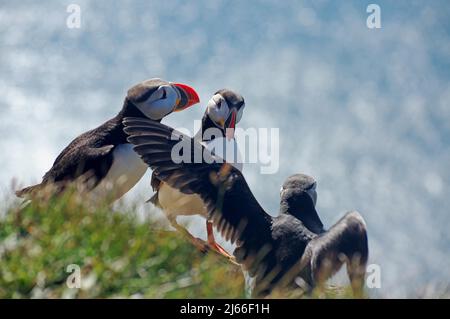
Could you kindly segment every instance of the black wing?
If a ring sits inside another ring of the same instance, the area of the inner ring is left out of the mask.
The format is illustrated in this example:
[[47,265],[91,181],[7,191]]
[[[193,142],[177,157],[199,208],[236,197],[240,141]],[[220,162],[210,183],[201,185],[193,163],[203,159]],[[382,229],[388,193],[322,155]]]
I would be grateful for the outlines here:
[[112,150],[114,149],[114,145],[107,145],[99,147],[84,146],[70,151],[56,161],[51,169],[47,172],[43,178],[44,181],[50,181],[57,182],[67,180],[72,180],[90,171],[94,174],[97,180],[98,180],[105,176],[109,169],[112,163]]
[[[271,217],[264,211],[255,198],[241,173],[229,164],[224,163],[222,159],[212,154],[199,143],[175,130],[163,124],[150,120],[139,118],[125,118],[123,122],[125,127],[124,131],[129,135],[128,141],[135,145],[134,149],[153,170],[156,177],[183,192],[189,194],[196,193],[204,200],[209,212],[209,216],[216,227],[226,239],[233,243],[237,241],[243,243],[258,240],[263,244],[268,240],[265,236],[270,236]],[[183,158],[174,159],[172,152]]]
[[361,215],[357,212],[353,211],[348,213],[342,218],[326,232],[311,240],[307,246],[303,259],[306,267],[310,268],[313,281],[322,281],[327,279],[340,269],[343,263],[347,263],[347,270],[352,284],[361,285],[363,280],[368,256],[368,246],[367,233],[365,223]]
[[101,178],[105,177],[111,166],[113,161],[112,152],[114,145],[109,144],[96,147],[88,136],[82,135],[76,139],[64,149],[54,162],[50,170],[45,174],[41,183],[33,186],[27,187],[16,192],[17,197],[24,197],[37,191],[49,184],[55,184],[57,191],[62,191],[66,183],[73,181],[82,176],[90,181],[89,185],[91,188],[97,185]]

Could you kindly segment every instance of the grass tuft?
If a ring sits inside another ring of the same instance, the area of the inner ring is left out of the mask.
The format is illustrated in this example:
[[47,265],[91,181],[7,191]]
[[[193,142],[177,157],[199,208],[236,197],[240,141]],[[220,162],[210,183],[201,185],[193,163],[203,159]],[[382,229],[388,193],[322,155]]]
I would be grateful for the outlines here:
[[[244,279],[239,267],[214,254],[202,254],[176,232],[164,230],[158,221],[150,220],[140,220],[133,212],[127,211],[114,212],[106,206],[93,208],[86,206],[78,197],[67,194],[59,198],[37,199],[22,208],[12,206],[0,214],[0,276],[0,298],[114,298],[118,297],[167,298],[244,298]],[[81,288],[68,288],[66,282],[71,273],[67,271],[67,267],[72,264],[79,265],[81,272]]]
[[[50,196],[52,189],[35,198],[27,204],[9,204],[0,211],[0,298],[246,298],[243,272],[240,267],[233,264],[223,257],[214,253],[203,254],[199,251],[179,233],[167,230],[161,221],[149,218],[144,220],[136,215],[132,207],[124,207],[115,212],[106,205],[87,205],[75,189],[58,197]],[[310,295],[305,295],[303,291],[274,291],[270,298],[348,298],[352,296],[349,287],[336,289],[328,288],[316,290]],[[74,273],[73,265],[79,266],[81,277],[81,288],[69,288],[67,283]]]

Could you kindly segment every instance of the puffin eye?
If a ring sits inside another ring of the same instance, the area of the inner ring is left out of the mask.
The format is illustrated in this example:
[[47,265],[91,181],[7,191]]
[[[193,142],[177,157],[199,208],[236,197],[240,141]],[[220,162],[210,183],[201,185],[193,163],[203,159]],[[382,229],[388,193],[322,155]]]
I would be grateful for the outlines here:
[[163,92],[162,95],[161,99],[166,99],[167,95],[167,93],[165,89],[162,89]]
[[222,100],[219,100],[216,104],[218,109],[220,109],[222,104]]

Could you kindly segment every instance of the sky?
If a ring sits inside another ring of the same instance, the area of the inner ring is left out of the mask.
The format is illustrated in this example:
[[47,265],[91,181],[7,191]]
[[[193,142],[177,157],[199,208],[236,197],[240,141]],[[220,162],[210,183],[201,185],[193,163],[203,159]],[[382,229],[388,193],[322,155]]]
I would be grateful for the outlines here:
[[[366,220],[369,238],[370,262],[381,266],[381,288],[370,292],[376,297],[406,297],[444,289],[450,285],[450,197],[447,191],[450,181],[450,5],[446,0],[420,1],[338,1],[326,0],[304,1],[124,1],[0,1],[0,182],[0,190],[10,195],[13,182],[23,185],[38,182],[61,150],[77,135],[102,123],[119,112],[128,87],[146,79],[156,77],[192,85],[200,95],[201,103],[181,113],[173,114],[163,121],[174,127],[193,127],[193,121],[201,118],[208,100],[217,89],[229,88],[243,94],[247,106],[239,126],[243,128],[279,128],[280,168],[275,174],[261,175],[259,163],[244,166],[244,174],[253,192],[264,208],[273,215],[278,213],[279,189],[284,179],[294,173],[307,173],[318,180],[318,212],[328,228],[348,210],[358,210]],[[367,7],[372,2],[381,7],[381,29],[370,29],[366,27]],[[81,24],[79,29],[71,29],[66,26],[67,6],[73,2],[81,7]],[[146,198],[151,195],[148,174],[124,199]]]

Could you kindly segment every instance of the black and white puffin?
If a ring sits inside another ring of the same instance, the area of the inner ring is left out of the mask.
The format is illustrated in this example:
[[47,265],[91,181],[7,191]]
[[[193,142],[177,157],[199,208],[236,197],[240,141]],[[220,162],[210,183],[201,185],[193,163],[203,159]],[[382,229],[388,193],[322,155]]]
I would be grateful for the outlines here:
[[[294,271],[301,269],[303,281],[308,289],[323,283],[340,269],[345,263],[347,271],[355,296],[359,296],[363,289],[365,271],[368,258],[368,244],[366,224],[362,216],[356,211],[347,212],[344,216],[329,229],[325,230],[316,210],[317,194],[317,183],[312,177],[302,174],[295,174],[286,179],[280,191],[280,208],[279,215],[273,218],[272,225],[273,229],[272,234],[273,238],[282,244],[276,249],[283,253],[279,255],[282,272],[273,279],[289,280],[291,275],[288,270]],[[290,246],[295,241],[297,247]]]
[[[195,135],[194,139],[212,151],[220,157],[229,159],[238,170],[242,171],[243,166],[239,157],[240,155],[234,138],[235,126],[241,120],[245,106],[244,98],[240,94],[228,89],[223,89],[216,92],[208,102],[205,112],[201,121],[201,126],[199,130]],[[185,216],[200,215],[207,218],[207,211],[205,205],[200,197],[196,194],[186,194],[181,192],[177,189],[162,181],[153,172],[151,182],[152,188],[156,193],[149,201],[158,207],[162,209],[172,226],[189,238],[195,246],[202,250],[210,248],[229,258],[233,258],[227,251],[216,242],[213,231],[213,226],[211,221],[206,218],[207,239],[206,243],[202,239],[193,237],[185,228],[178,224],[177,220],[177,216]],[[234,149],[230,152],[229,147]]]
[[82,184],[89,195],[94,199],[103,199],[111,203],[126,193],[140,180],[147,170],[147,166],[132,149],[132,145],[127,142],[122,123],[124,117],[131,116],[150,119],[159,121],[170,113],[183,110],[199,102],[198,94],[188,85],[168,82],[160,79],[154,78],[142,82],[132,87],[128,91],[121,110],[116,116],[98,127],[82,134],[73,140],[59,155],[54,162],[52,167],[44,176],[41,183],[33,186],[27,187],[16,192],[18,197],[26,197],[50,185],[56,188],[52,191],[60,193],[69,182],[82,180]]
[[[312,287],[327,279],[345,262],[355,293],[362,287],[368,255],[367,236],[365,222],[358,212],[349,212],[326,232],[315,208],[317,198],[316,183],[313,178],[300,174],[288,177],[281,190],[280,214],[274,218],[265,212],[253,195],[245,179],[240,171],[208,151],[201,144],[169,127],[153,121],[125,118],[125,131],[130,135],[128,139],[135,146],[135,150],[154,171],[155,175],[161,180],[184,193],[199,195],[207,208],[209,218],[225,239],[237,244],[234,254],[236,260],[253,279],[254,285],[253,296],[265,296],[276,288],[294,286],[299,278]],[[203,163],[174,162],[170,153],[179,142],[191,146],[192,157],[197,151],[203,154]]]

